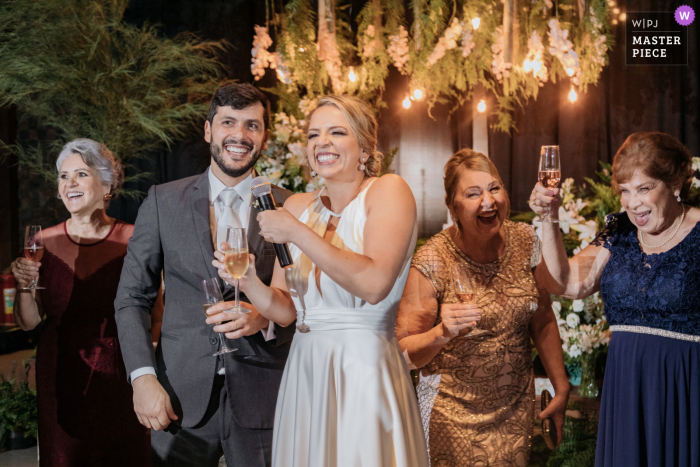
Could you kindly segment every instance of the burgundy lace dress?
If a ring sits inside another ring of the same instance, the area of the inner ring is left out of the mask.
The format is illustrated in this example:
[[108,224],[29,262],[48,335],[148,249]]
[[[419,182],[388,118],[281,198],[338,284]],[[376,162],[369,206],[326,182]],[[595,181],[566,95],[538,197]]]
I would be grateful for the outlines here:
[[97,243],[86,245],[74,243],[67,234],[65,222],[43,231],[45,247],[39,282],[45,289],[38,293],[46,317],[37,352],[37,375],[40,463],[41,467],[114,466],[150,466],[150,437],[146,428],[139,424],[133,409],[132,389],[128,381],[119,346],[113,305],[128,244],[134,226],[117,221],[108,235]]

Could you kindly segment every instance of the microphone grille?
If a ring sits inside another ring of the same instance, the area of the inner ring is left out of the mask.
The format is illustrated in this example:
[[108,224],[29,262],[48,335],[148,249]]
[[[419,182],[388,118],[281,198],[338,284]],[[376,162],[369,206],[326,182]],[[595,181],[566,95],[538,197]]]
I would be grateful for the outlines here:
[[252,180],[251,185],[251,190],[253,195],[257,198],[266,194],[270,194],[272,190],[271,185],[269,181],[266,177],[262,176],[258,176]]

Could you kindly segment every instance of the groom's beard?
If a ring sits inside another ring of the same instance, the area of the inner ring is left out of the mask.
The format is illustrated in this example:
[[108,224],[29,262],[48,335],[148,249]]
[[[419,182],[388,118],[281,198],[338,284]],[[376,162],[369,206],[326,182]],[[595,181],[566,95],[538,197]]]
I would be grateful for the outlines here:
[[[253,168],[261,154],[261,150],[255,150],[255,146],[252,142],[245,140],[240,141],[231,139],[226,139],[222,145],[218,145],[212,141],[210,144],[210,152],[212,157],[220,169],[227,175],[234,178],[237,178],[243,175]],[[223,147],[229,144],[235,144],[244,146],[249,148],[250,152],[250,160],[241,167],[232,167],[227,164],[222,155]]]

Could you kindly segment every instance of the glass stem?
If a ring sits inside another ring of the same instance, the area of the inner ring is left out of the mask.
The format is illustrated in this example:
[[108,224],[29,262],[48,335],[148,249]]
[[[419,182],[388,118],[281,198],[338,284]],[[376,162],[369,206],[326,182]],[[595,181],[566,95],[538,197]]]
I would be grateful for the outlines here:
[[239,279],[236,279],[235,292],[235,306],[237,309],[240,308],[239,295]]

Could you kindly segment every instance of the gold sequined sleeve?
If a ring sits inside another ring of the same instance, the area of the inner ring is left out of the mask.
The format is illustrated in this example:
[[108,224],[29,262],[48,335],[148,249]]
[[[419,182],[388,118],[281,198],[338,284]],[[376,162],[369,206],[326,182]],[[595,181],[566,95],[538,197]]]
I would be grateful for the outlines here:
[[532,242],[532,251],[530,259],[530,265],[533,270],[540,263],[542,258],[542,246],[541,241],[537,235],[535,229],[530,225],[523,224]]
[[443,294],[446,286],[445,273],[446,269],[445,260],[440,254],[437,237],[433,237],[414,254],[411,265],[423,274],[433,285],[436,291],[436,297],[439,303],[442,303]]

